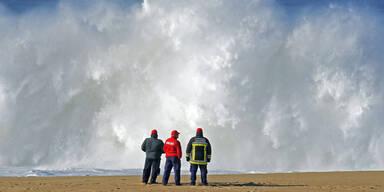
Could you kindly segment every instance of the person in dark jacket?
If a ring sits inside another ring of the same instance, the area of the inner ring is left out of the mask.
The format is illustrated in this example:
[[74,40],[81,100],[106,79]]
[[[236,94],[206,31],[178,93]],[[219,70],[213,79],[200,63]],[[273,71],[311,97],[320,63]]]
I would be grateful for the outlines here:
[[173,130],[171,134],[171,137],[167,139],[164,146],[164,150],[166,155],[166,161],[165,165],[163,178],[162,183],[163,185],[167,185],[170,174],[172,167],[174,167],[175,179],[175,184],[177,185],[181,185],[180,182],[180,174],[181,162],[180,160],[182,156],[181,145],[179,141],[177,140],[180,133],[175,130]]
[[209,161],[210,163],[211,157],[211,145],[208,139],[204,137],[203,136],[203,132],[202,128],[198,128],[196,132],[196,136],[191,138],[187,146],[186,153],[186,160],[190,162],[191,181],[190,185],[195,185],[196,183],[196,173],[198,168],[200,168],[201,176],[201,180],[203,185],[208,185],[207,178],[207,165]]
[[152,168],[152,173],[150,183],[151,184],[157,183],[156,179],[160,172],[160,167],[159,169],[161,158],[161,154],[164,153],[163,148],[164,144],[162,140],[158,139],[157,130],[153,129],[151,133],[151,137],[150,138],[146,138],[142,144],[141,148],[146,154],[145,165],[144,165],[142,181],[143,183],[147,184],[148,182],[151,171],[151,166]]

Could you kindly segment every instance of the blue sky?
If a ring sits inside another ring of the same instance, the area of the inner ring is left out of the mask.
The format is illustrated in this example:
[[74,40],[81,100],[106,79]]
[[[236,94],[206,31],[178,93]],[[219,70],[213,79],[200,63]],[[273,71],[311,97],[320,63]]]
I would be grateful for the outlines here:
[[[2,4],[9,10],[10,10],[15,13],[23,13],[27,11],[32,9],[44,7],[53,8],[57,5],[60,0],[0,0],[0,4]],[[143,2],[140,0],[110,0],[120,3],[124,6],[128,6],[133,4]],[[74,4],[79,6],[83,6],[88,2],[90,2],[87,0],[68,0],[66,1],[70,1]]]
[[[384,1],[380,0],[274,0],[289,10],[297,12],[297,8],[304,7],[311,7],[316,6],[314,7],[328,6],[332,2],[346,4],[357,4],[360,6],[374,7],[374,8],[379,10],[379,12],[384,12]],[[38,8],[53,8],[57,5],[60,0],[0,0],[0,4],[4,5],[7,9],[14,13],[22,13]],[[142,2],[142,0],[108,0],[113,1],[118,3],[124,6],[130,6],[133,4],[137,4]],[[65,0],[70,1],[75,5],[80,6],[84,6],[92,1],[86,0]]]

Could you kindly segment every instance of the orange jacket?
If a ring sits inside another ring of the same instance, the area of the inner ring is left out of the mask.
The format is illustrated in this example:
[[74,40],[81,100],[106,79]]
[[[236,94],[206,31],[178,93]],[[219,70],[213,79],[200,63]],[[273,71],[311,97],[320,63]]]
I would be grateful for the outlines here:
[[166,140],[166,141],[163,148],[166,155],[166,157],[177,156],[180,160],[182,156],[182,153],[181,146],[179,141],[173,137],[171,137]]

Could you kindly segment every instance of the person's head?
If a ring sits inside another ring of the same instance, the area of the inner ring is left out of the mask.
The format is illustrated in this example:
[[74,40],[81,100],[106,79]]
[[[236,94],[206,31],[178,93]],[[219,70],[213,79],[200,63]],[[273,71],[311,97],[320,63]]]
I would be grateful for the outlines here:
[[176,130],[174,130],[171,132],[171,136],[176,139],[177,139],[180,133]]
[[154,128],[151,132],[151,137],[156,138],[158,137],[157,130],[155,129]]
[[196,136],[199,137],[203,137],[203,132],[202,128],[197,128],[196,132]]

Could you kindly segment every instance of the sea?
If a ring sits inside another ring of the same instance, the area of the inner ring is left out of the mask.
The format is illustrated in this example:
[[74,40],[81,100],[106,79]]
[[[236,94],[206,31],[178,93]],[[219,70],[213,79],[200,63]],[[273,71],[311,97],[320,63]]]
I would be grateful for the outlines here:
[[[209,174],[234,174],[320,171],[384,170],[384,164],[384,35],[384,1],[377,0],[176,0],[0,0],[0,177],[124,175],[141,175],[145,154],[140,147],[144,139],[149,137],[152,129],[156,129],[164,142],[173,130],[178,130],[184,155],[187,143],[196,133],[196,129],[201,127],[212,146],[212,160],[208,166]],[[189,163],[182,157],[182,174],[188,174]]]

